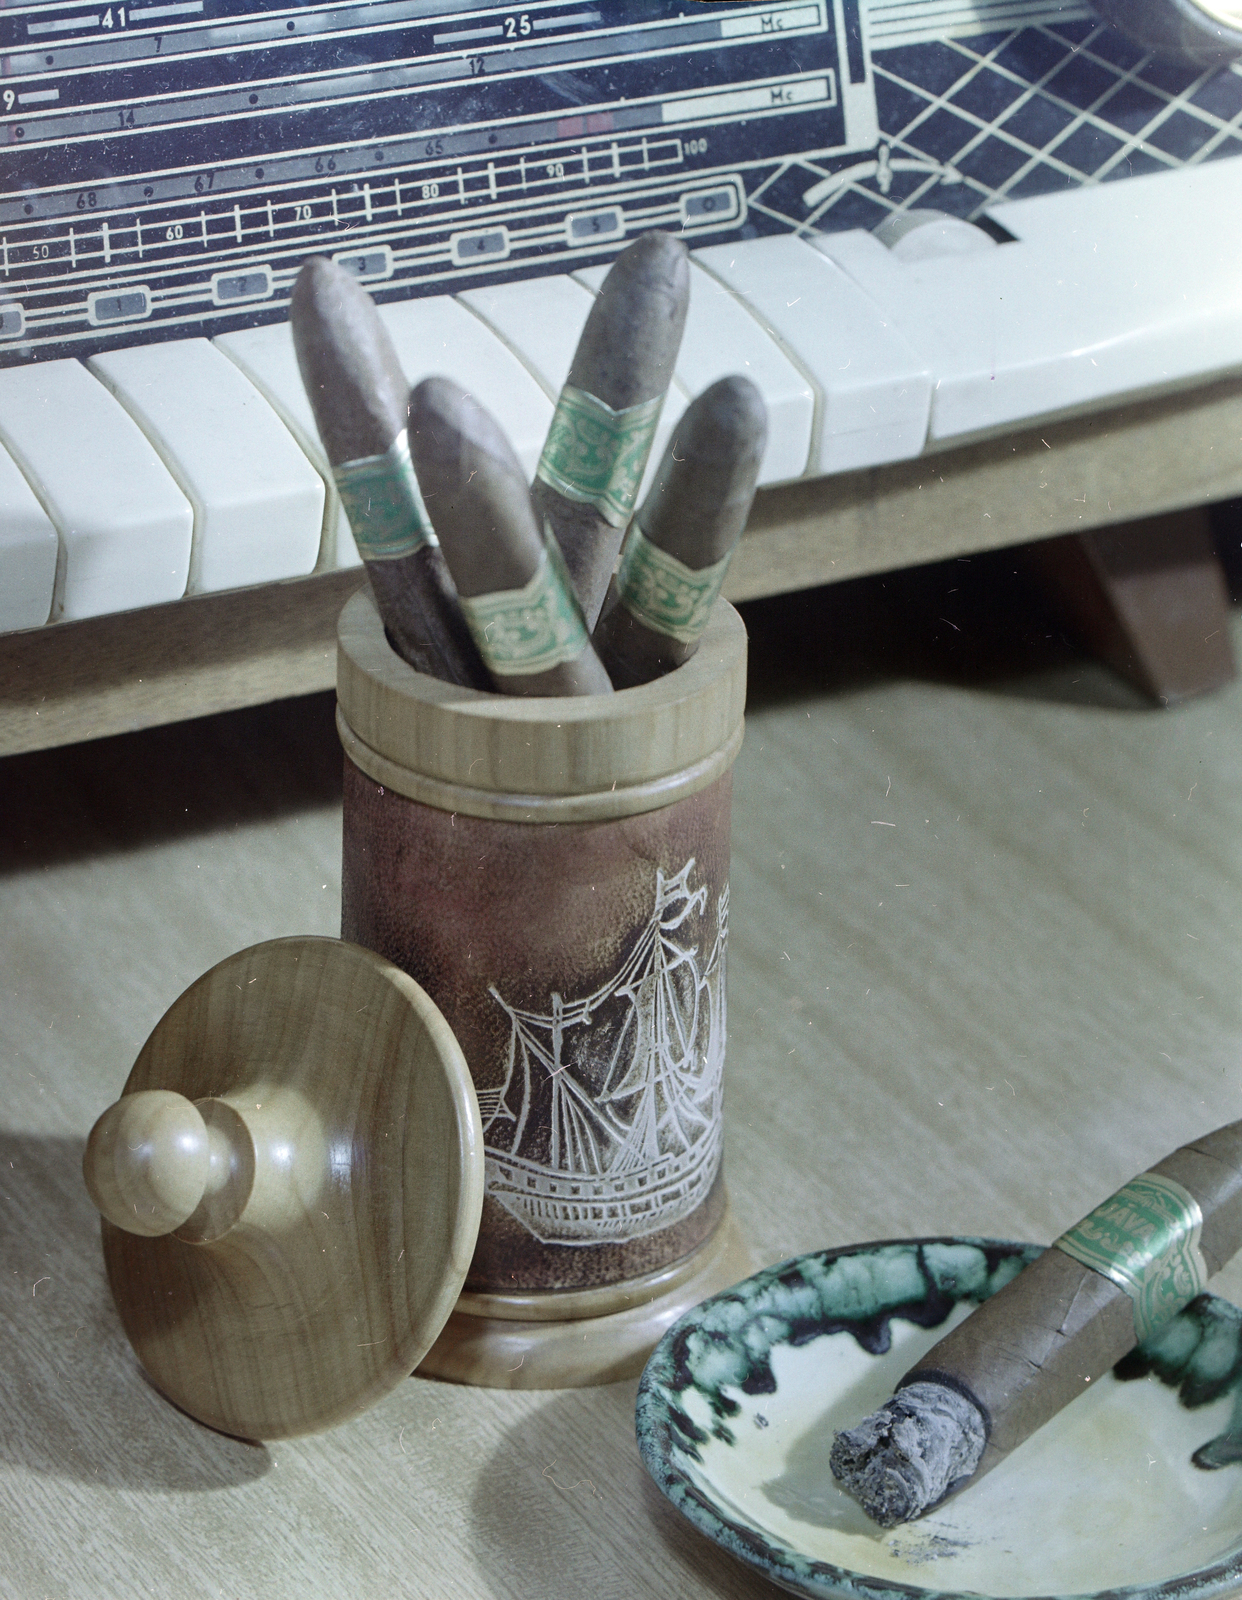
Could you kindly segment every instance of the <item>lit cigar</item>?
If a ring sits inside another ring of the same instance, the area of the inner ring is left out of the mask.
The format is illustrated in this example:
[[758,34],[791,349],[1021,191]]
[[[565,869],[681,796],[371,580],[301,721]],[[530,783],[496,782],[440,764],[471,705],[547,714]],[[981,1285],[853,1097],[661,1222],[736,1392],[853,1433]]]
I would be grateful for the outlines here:
[[689,294],[689,270],[684,246],[672,236],[658,232],[644,235],[617,257],[590,312],[553,417],[537,471],[533,495],[540,522],[548,520],[558,540],[589,627],[594,627],[639,490],[682,336]]
[[662,460],[654,486],[630,526],[616,571],[592,639],[615,687],[628,687],[660,676],[687,661],[697,649],[751,507],[767,437],[766,408],[755,384],[741,376],[721,379],[697,398],[684,414]]
[[465,619],[496,687],[503,692],[531,696],[608,693],[612,686],[590,643],[585,623],[554,537],[541,534],[523,471],[498,423],[472,398],[447,378],[430,378],[417,386],[410,398],[409,437],[415,471],[431,504]]
[[368,573],[383,622],[394,649],[416,670],[460,684],[487,688],[487,677],[459,611],[448,571],[421,499],[410,460],[406,431],[408,386],[389,336],[370,297],[349,274],[323,258],[311,258],[298,275],[291,302],[292,332],[301,373],[344,508]]
[[1242,1121],[1183,1146],[1088,1215],[1015,1279],[985,1302],[911,1369],[882,1409],[836,1437],[830,1459],[833,1472],[875,1521],[887,1528],[916,1517],[994,1466],[1127,1353],[1180,1311],[1242,1245]]

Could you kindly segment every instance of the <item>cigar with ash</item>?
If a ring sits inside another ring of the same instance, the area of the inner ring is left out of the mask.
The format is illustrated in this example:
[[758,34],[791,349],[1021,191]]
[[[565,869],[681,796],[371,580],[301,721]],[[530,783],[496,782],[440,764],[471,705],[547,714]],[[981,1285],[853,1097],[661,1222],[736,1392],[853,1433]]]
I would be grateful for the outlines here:
[[757,387],[743,376],[719,379],[689,406],[665,452],[654,485],[631,524],[593,636],[594,646],[617,689],[647,682],[674,669],[694,655],[750,510],[767,438],[766,408]]
[[1175,1151],[1083,1219],[1008,1285],[986,1301],[909,1370],[884,1408],[837,1435],[829,1458],[833,1473],[884,1528],[911,1520],[987,1472],[1134,1347],[1177,1314],[1242,1246],[1242,1122],[1235,1122]]
[[594,627],[637,496],[682,337],[689,297],[689,269],[685,246],[668,234],[655,232],[642,236],[617,257],[591,309],[549,429],[532,492],[541,527],[546,520],[557,538],[589,628]]
[[433,513],[465,619],[494,685],[500,692],[531,696],[611,693],[611,683],[595,652],[555,538],[539,524],[522,468],[500,426],[480,404],[448,378],[432,377],[417,385],[410,398],[409,441],[416,474]]
[[291,299],[291,327],[300,370],[345,511],[368,574],[390,644],[417,671],[468,687],[489,688],[489,679],[459,609],[449,573],[423,503],[410,460],[406,428],[409,386],[375,304],[349,273],[323,258],[310,258],[301,269]]

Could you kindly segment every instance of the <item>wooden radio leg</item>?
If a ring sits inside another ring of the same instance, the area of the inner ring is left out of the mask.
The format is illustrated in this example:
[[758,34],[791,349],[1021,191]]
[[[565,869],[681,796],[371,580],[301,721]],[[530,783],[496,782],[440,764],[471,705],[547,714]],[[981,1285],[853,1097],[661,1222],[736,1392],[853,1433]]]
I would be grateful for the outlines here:
[[1096,655],[1164,706],[1226,684],[1237,675],[1229,628],[1229,599],[1224,574],[1213,547],[1207,510],[1195,509],[1044,541],[1029,548],[1031,566],[1063,607],[1074,630]]

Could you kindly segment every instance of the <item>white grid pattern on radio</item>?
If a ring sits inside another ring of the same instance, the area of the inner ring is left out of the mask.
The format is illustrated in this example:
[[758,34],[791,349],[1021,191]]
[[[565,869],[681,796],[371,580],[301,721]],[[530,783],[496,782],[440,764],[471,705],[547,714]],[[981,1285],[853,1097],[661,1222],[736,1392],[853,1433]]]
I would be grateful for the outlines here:
[[[1105,181],[1137,154],[1171,170],[1209,160],[1224,142],[1242,133],[1242,110],[1224,119],[1192,99],[1220,68],[1207,68],[1177,92],[1165,88],[1145,74],[1155,59],[1148,53],[1126,68],[1091,49],[1095,41],[1114,36],[1102,25],[1073,47],[1048,27],[1035,30],[1060,48],[1060,53],[1043,74],[1031,80],[1007,67],[1001,58],[1024,30],[1016,28],[1001,37],[989,35],[986,48],[973,48],[969,40],[944,41],[944,48],[961,57],[962,72],[938,94],[904,76],[883,50],[873,64],[876,77],[917,94],[925,104],[898,132],[888,134],[879,175],[861,170],[800,221],[800,231],[832,226],[831,212],[851,189],[861,189],[872,200],[896,212],[935,202],[931,195],[942,183],[963,184],[978,197],[966,215],[975,216],[1008,197],[1042,164],[1076,187]],[[1072,57],[1108,71],[1111,82],[1089,105],[1081,106],[1058,95],[1050,83]],[[960,171],[961,163],[998,132],[1025,157],[1011,173],[993,183]],[[983,118],[962,105],[958,97],[986,70],[1022,89],[997,117]],[[1009,126],[1016,112],[1040,98],[1067,115],[1067,122],[1056,138],[1043,146],[1028,142]],[[974,130],[950,156],[931,162],[919,143],[919,130],[943,109]],[[1152,142],[1152,136],[1179,111],[1190,114],[1207,129],[1203,142],[1190,155],[1176,156]],[[1103,108],[1129,84],[1136,84],[1160,106],[1136,129],[1130,131],[1102,115]],[[1083,128],[1106,134],[1111,150],[1097,165],[1084,168],[1057,154]],[[917,160],[931,169],[911,190],[891,197],[882,176],[887,160]],[[804,169],[828,175],[832,168],[803,161]],[[751,199],[751,209],[764,209],[762,191]]]

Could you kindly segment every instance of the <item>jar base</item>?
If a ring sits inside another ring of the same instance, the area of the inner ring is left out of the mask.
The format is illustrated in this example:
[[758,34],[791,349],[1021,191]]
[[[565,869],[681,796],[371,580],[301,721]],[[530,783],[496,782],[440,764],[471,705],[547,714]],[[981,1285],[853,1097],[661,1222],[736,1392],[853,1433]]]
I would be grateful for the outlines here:
[[507,1296],[463,1293],[440,1335],[417,1369],[417,1376],[503,1389],[545,1389],[594,1386],[637,1376],[662,1335],[687,1309],[750,1275],[754,1263],[726,1200],[725,1211],[712,1235],[689,1256],[663,1273],[595,1290]]

